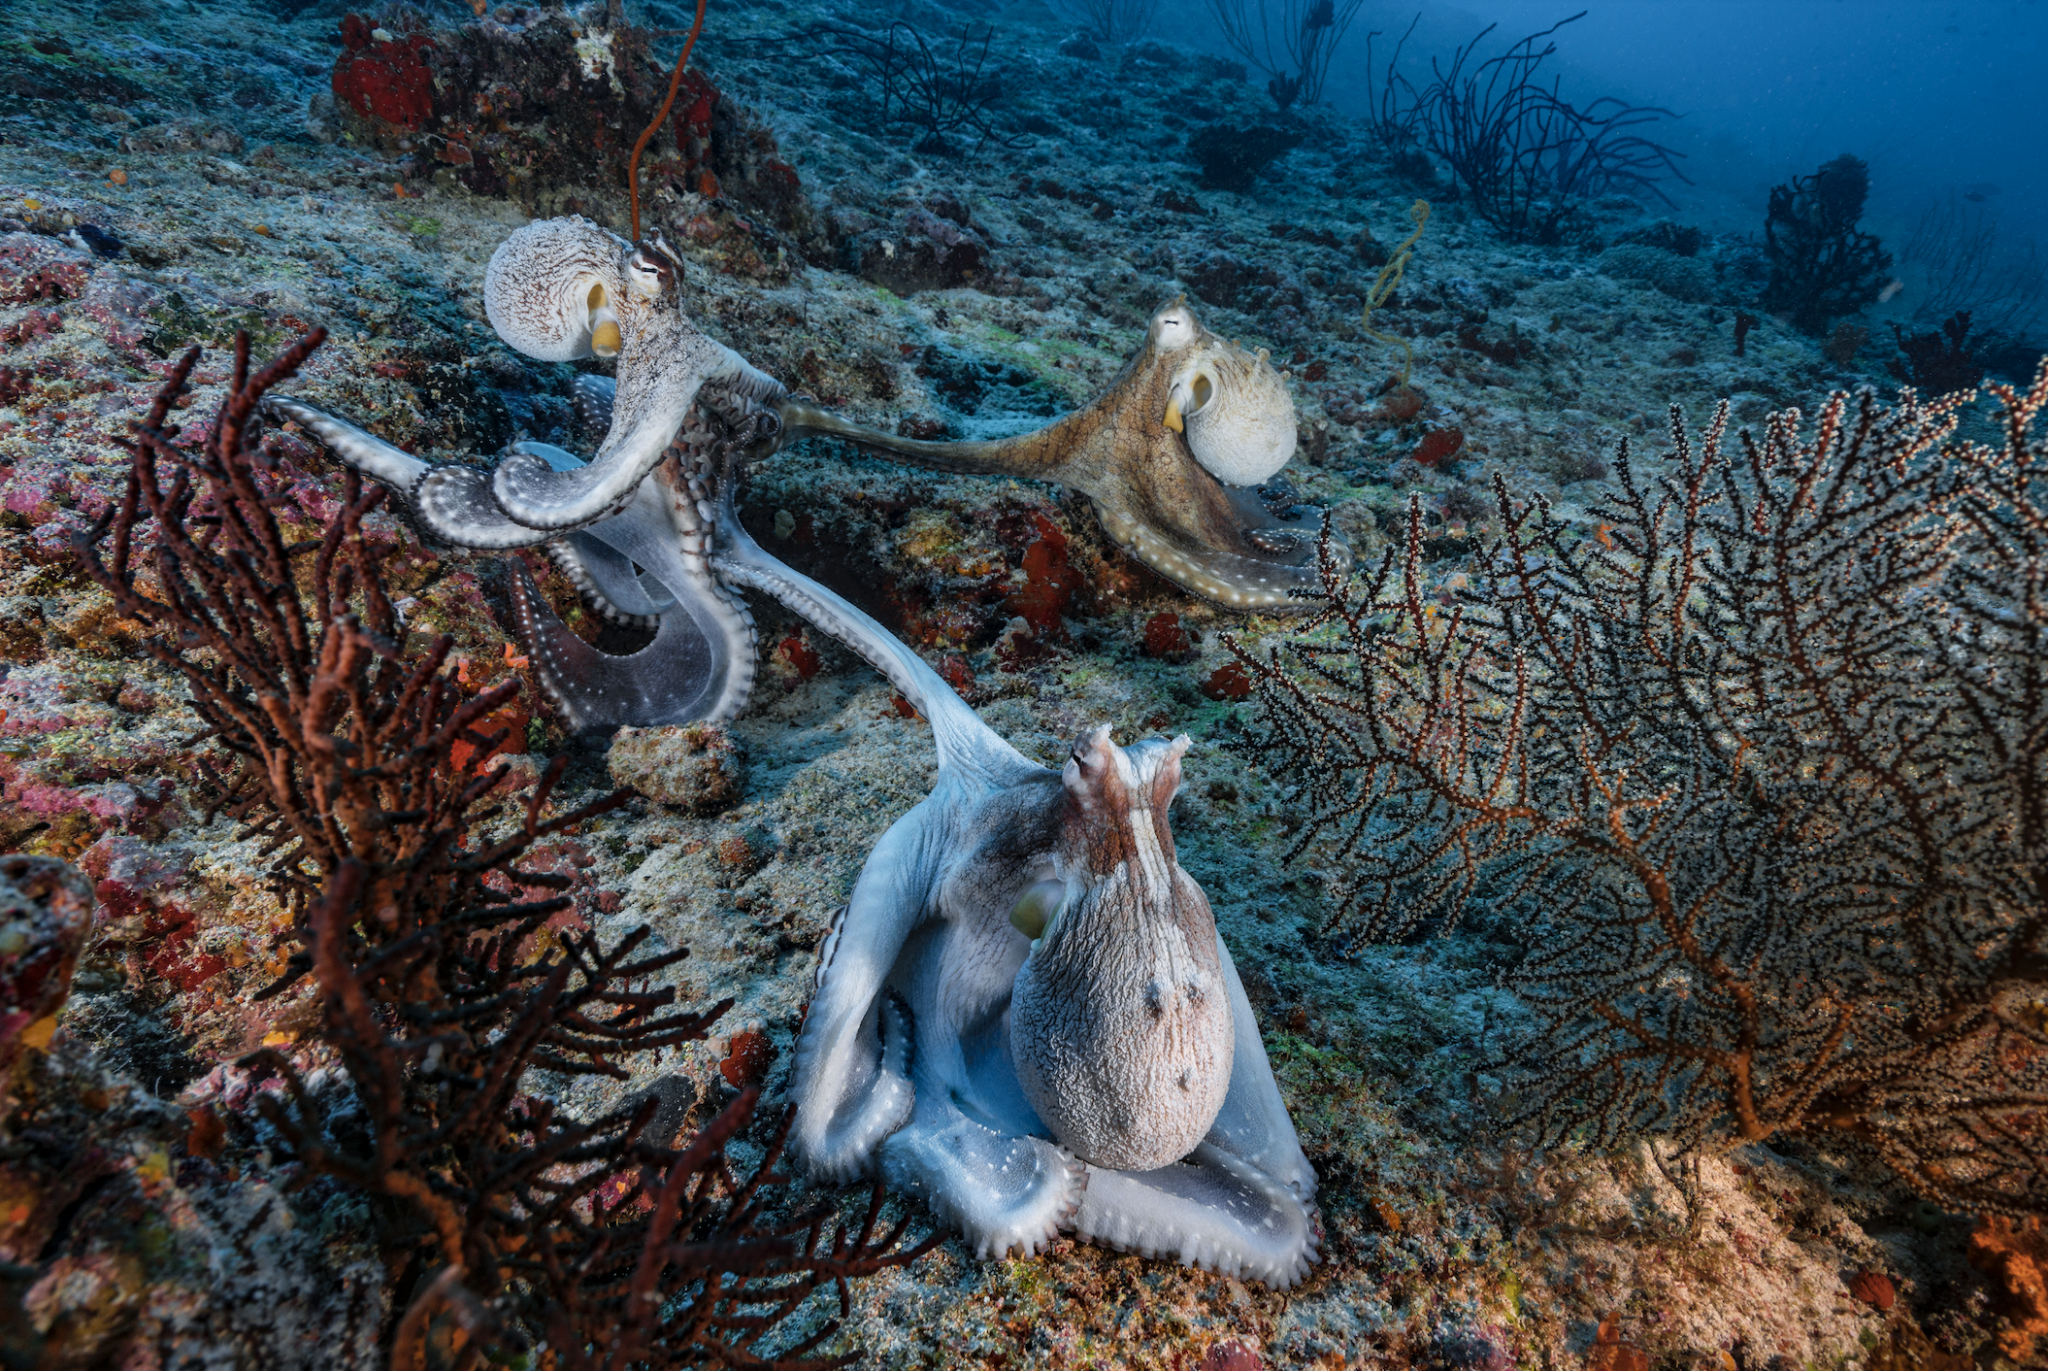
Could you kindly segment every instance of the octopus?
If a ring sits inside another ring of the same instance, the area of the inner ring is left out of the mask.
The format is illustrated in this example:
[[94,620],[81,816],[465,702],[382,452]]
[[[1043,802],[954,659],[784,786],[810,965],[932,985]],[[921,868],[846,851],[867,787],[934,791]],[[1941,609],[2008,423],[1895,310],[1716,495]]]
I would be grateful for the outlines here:
[[1280,1093],[1246,993],[1202,888],[1178,864],[1168,817],[1189,738],[1115,745],[1105,724],[1081,736],[1059,772],[1031,763],[997,734],[921,658],[853,604],[765,552],[731,515],[731,482],[724,483],[714,567],[725,579],[766,593],[864,657],[932,726],[940,765],[933,790],[879,839],[821,949],[814,994],[795,1052],[793,1150],[815,1179],[838,1182],[878,1172],[894,1187],[918,1195],[983,1258],[1038,1254],[1058,1233],[1284,1288],[1299,1282],[1319,1257],[1316,1182]]
[[491,258],[485,281],[486,314],[505,342],[542,361],[616,356],[617,378],[578,377],[576,408],[606,435],[590,462],[544,442],[516,441],[494,469],[426,461],[299,397],[271,396],[266,409],[309,430],[343,461],[389,487],[431,546],[493,553],[528,547],[542,549],[602,617],[655,632],[652,641],[630,656],[599,652],[568,629],[549,607],[522,563],[513,562],[513,616],[538,682],[573,731],[727,719],[739,714],[750,694],[756,669],[756,633],[744,600],[709,563],[715,512],[704,461],[713,414],[728,416],[742,447],[773,436],[782,386],[694,326],[680,306],[680,262],[657,234],[635,246],[579,217],[537,221],[515,231]]
[[988,727],[923,661],[849,603],[769,558],[740,531],[720,565],[777,598],[865,656],[932,725],[940,763],[934,789],[879,839],[822,949],[815,993],[795,1051],[793,1150],[814,1177],[834,1182],[877,1171],[894,1186],[921,1196],[983,1259],[1041,1252],[1058,1233],[1284,1288],[1299,1282],[1319,1255],[1316,1182],[1276,1083],[1245,991],[1202,888],[1178,865],[1168,818],[1188,737],[1116,746],[1104,725],[1081,736],[1059,772],[1031,763]]
[[[1320,594],[1316,510],[1296,503],[1291,486],[1276,478],[1296,450],[1296,419],[1291,395],[1263,349],[1254,354],[1213,334],[1179,299],[1153,314],[1143,344],[1099,398],[1041,429],[993,441],[921,442],[860,425],[797,399],[784,400],[779,409],[785,443],[812,435],[838,437],[897,460],[947,471],[1011,476],[1057,483],[1088,494],[1105,533],[1128,553],[1184,589],[1237,610],[1302,610]],[[1349,548],[1333,534],[1332,555],[1348,566]]]
[[940,762],[934,790],[883,834],[827,936],[795,1057],[793,1146],[813,1176],[829,1181],[875,1172],[924,1199],[984,1257],[1037,1253],[1059,1232],[1283,1287],[1299,1281],[1319,1256],[1315,1183],[1266,1056],[1245,991],[1202,888],[1178,864],[1168,817],[1189,739],[1151,739],[1120,748],[1104,726],[1082,735],[1059,772],[1027,761],[910,649],[842,597],[770,556],[743,529],[734,507],[737,469],[782,441],[780,387],[682,321],[675,260],[657,239],[630,246],[579,220],[553,220],[517,232],[492,261],[486,305],[501,333],[536,356],[616,352],[618,381],[582,380],[577,402],[608,431],[592,462],[540,443],[518,443],[495,471],[426,462],[301,399],[274,399],[271,411],[305,426],[345,461],[393,489],[425,535],[443,546],[481,551],[544,547],[607,614],[657,626],[654,642],[629,658],[596,654],[551,616],[522,567],[514,577],[514,607],[544,685],[572,718],[727,717],[743,704],[752,673],[752,627],[738,591],[767,593],[868,660],[931,723]]

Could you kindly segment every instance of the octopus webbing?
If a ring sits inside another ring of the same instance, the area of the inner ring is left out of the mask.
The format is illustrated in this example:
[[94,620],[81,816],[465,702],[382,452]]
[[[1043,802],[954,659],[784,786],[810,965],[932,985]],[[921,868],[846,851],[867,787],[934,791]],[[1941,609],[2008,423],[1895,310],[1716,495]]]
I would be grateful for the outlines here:
[[[954,472],[1006,475],[1059,483],[1089,494],[1105,532],[1126,551],[1182,588],[1237,610],[1300,610],[1320,591],[1315,511],[1296,504],[1290,488],[1275,479],[1296,448],[1296,420],[1291,395],[1263,351],[1253,354],[1207,330],[1181,300],[1152,315],[1145,341],[1098,399],[1041,429],[1008,438],[966,442],[916,441],[857,424],[795,399],[781,404],[784,443],[812,435],[835,436],[901,461]],[[1349,547],[1333,535],[1334,552],[1348,564]]]

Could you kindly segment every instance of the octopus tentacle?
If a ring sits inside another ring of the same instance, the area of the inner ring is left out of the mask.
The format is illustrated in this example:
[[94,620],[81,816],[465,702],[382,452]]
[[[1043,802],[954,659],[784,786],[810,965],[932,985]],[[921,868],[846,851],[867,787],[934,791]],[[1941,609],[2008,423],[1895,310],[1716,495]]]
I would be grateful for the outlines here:
[[1318,1259],[1321,1237],[1314,1208],[1252,1165],[1207,1143],[1198,1145],[1186,1160],[1145,1172],[1107,1171],[1092,1167],[1072,1227],[1085,1240],[1152,1257],[1170,1257],[1188,1265],[1285,1289],[1299,1283]]
[[432,469],[427,462],[300,398],[274,394],[266,395],[262,403],[267,412],[301,425],[347,464],[391,489],[405,503],[410,504],[413,487]]
[[655,629],[660,614],[674,607],[674,597],[663,591],[659,600],[648,594],[629,560],[597,539],[579,531],[543,545],[543,552],[575,587],[585,604],[594,612],[612,622],[631,628]]
[[581,428],[601,436],[611,427],[617,384],[613,378],[590,374],[577,376],[571,387],[571,402]]

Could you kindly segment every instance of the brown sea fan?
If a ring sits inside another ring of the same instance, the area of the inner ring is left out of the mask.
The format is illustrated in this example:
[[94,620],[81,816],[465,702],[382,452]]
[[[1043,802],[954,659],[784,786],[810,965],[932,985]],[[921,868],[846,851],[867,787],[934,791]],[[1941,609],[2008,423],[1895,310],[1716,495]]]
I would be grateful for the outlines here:
[[645,926],[609,946],[572,930],[536,936],[568,898],[520,899],[518,890],[563,891],[569,878],[516,865],[537,841],[615,808],[625,791],[549,818],[560,758],[531,786],[481,767],[503,735],[477,729],[518,687],[513,683],[464,699],[446,635],[415,651],[362,524],[383,497],[349,474],[344,507],[317,538],[289,541],[256,416],[264,392],[294,373],[323,339],[318,329],[256,374],[238,337],[230,391],[203,442],[185,444],[169,417],[186,392],[199,349],[180,359],[128,447],[134,459],[124,499],[77,540],[87,572],[152,633],[145,650],[184,679],[208,739],[239,762],[216,779],[225,805],[267,843],[270,883],[292,911],[299,949],[267,996],[310,974],[319,988],[320,1038],[346,1071],[347,1083],[306,1078],[286,1054],[266,1049],[242,1061],[281,1080],[256,1106],[302,1167],[301,1184],[329,1176],[370,1196],[395,1318],[383,1337],[393,1366],[471,1368],[520,1352],[552,1371],[722,1366],[808,1371],[852,1360],[814,1355],[838,1324],[786,1332],[784,1322],[816,1294],[864,1274],[912,1260],[930,1246],[902,1247],[903,1225],[878,1237],[880,1186],[860,1222],[832,1224],[833,1206],[789,1212],[777,1132],[750,1178],[731,1172],[725,1147],[750,1120],[759,1094],[751,1088],[704,1130],[674,1147],[676,1119],[650,1137],[663,1097],[649,1092],[595,1118],[579,1118],[532,1089],[532,1075],[630,1077],[623,1063],[701,1037],[731,1001],[698,1014],[674,1009],[674,989],[653,984],[687,952],[644,954]]
[[1332,925],[1350,940],[1385,939],[1477,912],[1514,911],[1528,949],[1512,980],[1544,1026],[1526,1056],[1532,1121],[1550,1138],[1671,1132],[1687,1143],[1799,1133],[1844,1139],[1875,1153],[1923,1194],[1973,1209],[2016,1213],[2048,1209],[2048,1040],[2041,1013],[2048,961],[2048,449],[2035,429],[2048,395],[2048,364],[2027,393],[1996,387],[2005,442],[1998,448],[1953,440],[1962,396],[1883,407],[1873,394],[1831,396],[1810,429],[1790,410],[1727,443],[1725,405],[1697,439],[1674,410],[1664,476],[1642,479],[1624,442],[1591,533],[1495,483],[1498,537],[1473,577],[1434,581],[1424,569],[1421,506],[1411,505],[1407,539],[1356,585],[1327,573],[1328,608],[1264,658],[1230,644],[1255,677],[1264,727],[1245,749],[1299,785],[1312,814],[1294,853],[1314,847],[1344,875]]

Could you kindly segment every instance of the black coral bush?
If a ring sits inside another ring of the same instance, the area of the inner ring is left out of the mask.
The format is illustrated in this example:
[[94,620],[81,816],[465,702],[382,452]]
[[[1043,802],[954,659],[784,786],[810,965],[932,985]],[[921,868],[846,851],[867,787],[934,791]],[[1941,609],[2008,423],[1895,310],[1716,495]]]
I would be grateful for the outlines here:
[[2048,948],[2048,449],[2037,429],[2048,395],[2047,362],[2028,393],[1993,388],[2003,409],[2001,447],[1954,439],[1962,396],[1883,407],[1871,393],[1832,396],[1810,426],[1791,410],[1729,440],[1725,407],[1695,436],[1674,410],[1662,476],[1639,473],[1624,442],[1591,533],[1496,485],[1497,537],[1468,583],[1433,583],[1423,569],[1421,506],[1411,506],[1407,540],[1355,583],[1327,569],[1328,607],[1264,657],[1231,644],[1255,678],[1263,725],[1247,749],[1299,783],[1313,814],[1294,855],[1314,846],[1346,876],[1331,925],[1349,940],[1395,938],[1475,912],[1515,915],[1528,948],[1513,978],[1542,1023],[1523,1120],[1550,1137],[1670,1134],[1689,1144],[1795,1133],[1866,1148],[1924,1194],[1975,1210],[2048,1210]]
[[682,1145],[652,1131],[662,1100],[648,1097],[592,1119],[575,1118],[538,1091],[533,1075],[629,1077],[623,1062],[702,1035],[728,1004],[688,1013],[652,981],[687,953],[644,954],[645,927],[610,946],[572,931],[541,940],[547,919],[569,907],[565,877],[517,865],[535,842],[614,807],[621,795],[544,819],[562,762],[528,787],[480,764],[502,736],[478,731],[517,684],[462,698],[445,635],[418,652],[388,595],[362,522],[383,497],[350,474],[343,511],[315,538],[289,542],[257,422],[263,393],[295,371],[322,341],[318,330],[257,374],[238,339],[231,390],[204,442],[184,443],[170,419],[200,353],[186,353],[136,432],[126,496],[77,542],[88,572],[153,633],[146,651],[185,680],[205,732],[236,764],[215,779],[224,804],[266,843],[271,883],[292,910],[299,951],[267,996],[310,974],[322,1003],[321,1037],[347,1075],[347,1087],[304,1079],[285,1055],[267,1050],[245,1060],[283,1079],[258,1105],[310,1179],[332,1178],[370,1196],[391,1284],[384,1344],[392,1366],[479,1367],[515,1358],[547,1371],[615,1371],[704,1366],[813,1368],[851,1360],[814,1355],[837,1324],[791,1332],[784,1323],[817,1292],[837,1286],[843,1310],[849,1279],[915,1258],[900,1229],[879,1235],[880,1190],[859,1223],[834,1223],[836,1209],[789,1210],[777,1132],[762,1163],[743,1180],[725,1154],[757,1105],[752,1089]]

